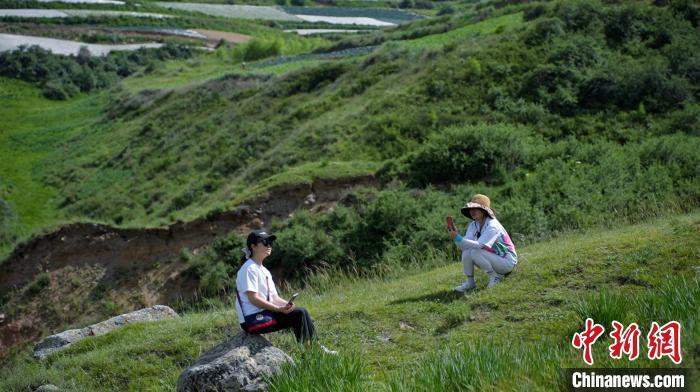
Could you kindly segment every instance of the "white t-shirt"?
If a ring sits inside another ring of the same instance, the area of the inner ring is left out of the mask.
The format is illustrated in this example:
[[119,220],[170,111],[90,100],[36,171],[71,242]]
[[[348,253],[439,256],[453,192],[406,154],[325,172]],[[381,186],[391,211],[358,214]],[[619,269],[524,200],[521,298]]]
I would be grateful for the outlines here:
[[517,254],[513,243],[509,235],[497,219],[493,219],[489,217],[485,219],[484,226],[480,227],[478,221],[472,221],[469,225],[465,234],[464,238],[470,240],[476,241],[486,250],[499,256],[512,258],[513,262],[517,264]]
[[260,312],[265,309],[259,308],[251,303],[246,292],[251,291],[258,293],[263,298],[271,302],[273,297],[277,294],[276,288],[269,270],[263,266],[258,264],[252,259],[248,259],[243,265],[237,273],[236,284],[240,301],[243,307],[242,311],[238,300],[236,300],[236,306],[237,316],[240,323],[245,322],[244,314],[248,315]]

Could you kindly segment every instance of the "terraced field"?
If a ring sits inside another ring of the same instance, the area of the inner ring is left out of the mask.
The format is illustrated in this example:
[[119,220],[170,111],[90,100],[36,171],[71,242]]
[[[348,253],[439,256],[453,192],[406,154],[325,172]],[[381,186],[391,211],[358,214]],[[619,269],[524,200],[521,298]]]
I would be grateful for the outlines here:
[[101,16],[114,17],[127,16],[132,17],[161,19],[170,17],[172,16],[161,14],[124,11],[78,10],[66,9],[62,10],[44,9],[0,9],[0,17],[33,18],[57,18],[80,17]]
[[156,5],[166,8],[193,12],[197,12],[213,16],[257,20],[297,21],[302,20],[275,7],[259,6],[236,5],[191,3],[157,2]]
[[55,54],[68,55],[77,55],[82,47],[86,47],[92,55],[103,56],[113,51],[130,51],[145,48],[158,48],[163,46],[163,44],[157,43],[148,43],[130,44],[114,45],[92,44],[81,42],[48,38],[18,35],[0,34],[0,52],[15,50],[22,46],[37,46],[50,51]]

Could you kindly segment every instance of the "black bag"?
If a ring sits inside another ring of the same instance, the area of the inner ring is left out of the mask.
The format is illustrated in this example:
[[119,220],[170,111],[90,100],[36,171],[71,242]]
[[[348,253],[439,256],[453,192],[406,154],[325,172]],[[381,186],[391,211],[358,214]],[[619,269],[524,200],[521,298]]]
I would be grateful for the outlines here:
[[272,312],[268,310],[263,310],[263,311],[253,314],[245,316],[245,326],[246,332],[252,333],[260,329],[276,325],[277,321],[274,317]]

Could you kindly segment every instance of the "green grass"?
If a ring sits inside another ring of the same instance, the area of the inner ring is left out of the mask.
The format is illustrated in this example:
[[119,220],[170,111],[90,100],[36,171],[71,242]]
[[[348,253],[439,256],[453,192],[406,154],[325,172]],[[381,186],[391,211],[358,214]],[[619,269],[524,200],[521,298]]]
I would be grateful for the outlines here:
[[255,67],[255,63],[245,65],[228,60],[223,56],[212,53],[199,56],[193,59],[172,61],[166,63],[160,68],[147,75],[137,75],[125,79],[122,83],[126,90],[134,93],[146,89],[155,89],[178,88],[185,86],[195,86],[205,82],[232,74],[243,75],[281,75],[301,68],[313,66],[323,63],[325,60],[303,60],[261,67]]
[[236,196],[232,203],[234,205],[239,204],[256,196],[260,195],[273,188],[284,185],[299,184],[311,184],[318,179],[328,179],[350,177],[372,174],[381,167],[379,163],[363,161],[323,161],[303,164],[299,166],[293,167],[278,174],[273,175],[261,181],[253,187],[247,188]]
[[[127,78],[122,83],[128,91],[137,92],[146,89],[176,88],[189,85],[195,85],[230,74],[237,74],[278,75],[307,66],[322,63],[317,60],[309,60],[287,63],[274,66],[262,67],[255,67],[254,63],[246,65],[233,58],[235,49],[227,49],[223,48],[211,53],[206,53],[191,59],[165,62],[162,67],[148,74],[141,74]],[[308,52],[326,43],[325,39],[316,37],[309,39],[296,37],[290,34],[276,36],[264,33],[262,40],[278,40],[280,47],[281,55],[293,55]]]
[[[98,118],[103,105],[102,96],[83,96],[64,102],[48,100],[42,96],[40,90],[27,83],[7,78],[0,78],[0,116],[2,123],[0,130],[0,174],[0,196],[14,206],[17,218],[13,232],[19,237],[30,235],[56,223],[63,218],[52,203],[52,199],[56,196],[56,191],[39,177],[46,168],[41,160],[50,153],[60,149],[69,138],[89,128],[92,121]],[[4,257],[11,249],[6,246],[0,248],[0,260]]]
[[347,178],[372,174],[376,172],[380,166],[379,163],[363,161],[322,161],[304,164],[286,169],[279,173],[266,178],[252,186],[242,186],[238,184],[226,187],[215,193],[207,196],[204,202],[187,208],[181,212],[182,219],[194,219],[215,210],[226,210],[254,199],[265,195],[274,188],[286,185],[301,184],[311,185],[315,181],[321,179]]
[[[316,321],[321,342],[341,352],[340,359],[319,360],[320,353],[305,351],[296,346],[290,333],[267,334],[269,339],[304,364],[286,369],[275,382],[278,390],[323,390],[323,385],[346,390],[520,390],[550,390],[561,386],[560,368],[583,365],[580,352],[570,346],[571,335],[582,327],[584,316],[606,318],[594,309],[601,307],[596,293],[637,300],[618,301],[611,313],[620,318],[630,312],[646,334],[650,320],[662,323],[673,317],[685,327],[683,345],[684,367],[698,367],[698,317],[700,309],[700,288],[696,270],[700,244],[700,215],[696,213],[610,230],[592,230],[521,248],[518,269],[499,286],[485,291],[486,275],[478,271],[476,276],[479,289],[466,295],[457,295],[450,289],[463,278],[456,252],[434,252],[426,264],[443,265],[431,270],[402,270],[382,279],[335,278],[335,284],[325,287],[312,280],[296,302],[308,308]],[[40,364],[28,358],[28,351],[15,357],[0,372],[0,389],[13,391],[50,382],[70,390],[172,390],[179,373],[201,353],[237,331],[232,308],[187,313],[179,320],[127,326],[119,331],[83,341]],[[614,361],[606,357],[606,342],[594,345],[596,365],[607,367],[672,367],[670,360]],[[351,382],[343,386],[341,368]]]
[[400,44],[412,48],[431,48],[440,47],[450,43],[459,42],[478,35],[485,35],[492,34],[521,25],[522,23],[522,13],[515,13],[489,19],[440,34],[435,34],[413,40],[403,41]]

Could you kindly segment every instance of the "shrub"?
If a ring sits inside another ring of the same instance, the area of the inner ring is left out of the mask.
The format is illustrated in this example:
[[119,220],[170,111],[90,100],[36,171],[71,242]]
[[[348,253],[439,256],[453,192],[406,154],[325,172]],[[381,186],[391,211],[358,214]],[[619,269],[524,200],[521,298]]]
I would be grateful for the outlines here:
[[33,281],[28,285],[27,292],[31,295],[35,295],[42,291],[46,287],[50,284],[50,276],[48,272],[44,271],[36,275]]
[[350,69],[346,64],[329,63],[320,65],[310,69],[307,69],[292,73],[280,80],[272,91],[273,96],[289,96],[294,94],[310,92],[317,89],[326,84],[334,81]]
[[565,2],[559,3],[554,13],[559,19],[563,21],[567,30],[576,32],[585,30],[601,18],[601,5],[596,2],[577,0],[579,1]]
[[476,125],[448,129],[429,138],[424,145],[407,159],[407,177],[413,183],[421,185],[432,183],[475,181],[499,182],[504,180],[506,173],[515,169],[526,160],[526,140],[530,139],[530,130],[506,125]]
[[535,25],[524,37],[526,44],[531,45],[540,45],[551,40],[551,39],[564,33],[563,22],[557,18],[548,18],[538,21]]
[[689,96],[684,80],[667,76],[665,69],[653,64],[647,64],[642,66],[630,66],[624,70],[620,69],[620,83],[614,96],[620,108],[630,110],[638,108],[642,103],[648,112],[659,113],[682,107],[683,103]]
[[641,10],[634,6],[628,6],[623,8],[609,12],[606,17],[604,32],[608,42],[611,46],[619,46],[634,37],[642,37],[648,33],[648,28],[647,24],[651,21]]
[[579,69],[592,66],[596,64],[600,61],[600,57],[596,48],[593,40],[577,40],[567,44],[556,50],[549,58],[549,62],[559,65],[574,67]]
[[688,105],[681,111],[677,111],[671,114],[669,118],[669,123],[668,127],[665,131],[669,133],[681,132],[693,136],[700,136],[700,107],[695,104],[693,105]]
[[531,21],[536,19],[546,14],[547,9],[544,5],[540,4],[536,4],[528,7],[524,10],[523,17],[524,21]]
[[142,67],[159,60],[177,58],[187,58],[192,56],[194,52],[188,48],[169,44],[159,49],[142,49],[129,53],[115,52],[103,57],[92,57],[86,47],[82,47],[77,56],[56,55],[37,46],[27,47],[21,47],[17,50],[0,54],[0,75],[19,79],[34,83],[41,87],[45,96],[50,99],[66,99],[76,94],[80,91],[87,92],[111,86],[122,77],[126,77]]
[[244,61],[253,61],[265,58],[279,55],[281,51],[281,45],[279,41],[275,40],[269,40],[267,41],[258,39],[254,39],[241,47],[242,52],[235,52],[233,57],[240,57]]
[[230,287],[233,280],[230,276],[232,273],[232,268],[221,262],[217,262],[213,264],[206,270],[199,283],[199,289],[202,294],[206,296],[214,296],[223,292],[229,287]]
[[318,225],[318,220],[306,212],[299,212],[283,226],[273,229],[278,239],[275,243],[272,254],[267,263],[270,268],[280,270],[285,277],[293,279],[300,279],[309,272],[326,265],[340,265],[345,253],[344,253],[340,239],[333,236],[333,234],[321,229]]
[[437,16],[440,16],[453,14],[455,13],[455,9],[450,5],[448,5],[441,8],[440,9],[437,14]]
[[578,88],[581,78],[580,73],[577,69],[561,65],[541,65],[525,75],[525,81],[520,91],[520,95],[544,106],[551,111],[566,116],[570,116],[575,115],[578,109]]

